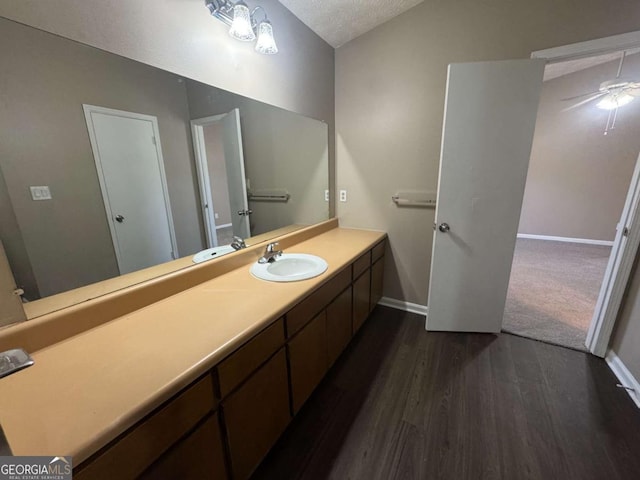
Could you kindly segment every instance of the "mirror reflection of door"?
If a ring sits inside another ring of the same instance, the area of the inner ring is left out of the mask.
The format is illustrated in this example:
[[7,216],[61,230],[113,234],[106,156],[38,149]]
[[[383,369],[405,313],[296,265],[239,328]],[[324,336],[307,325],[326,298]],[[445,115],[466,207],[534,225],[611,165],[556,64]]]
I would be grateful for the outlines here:
[[0,242],[0,326],[12,324],[26,319],[25,313],[23,309],[18,289],[7,259],[2,242]]
[[92,106],[84,105],[86,120],[108,221],[120,274],[132,272],[177,258],[174,230],[167,189],[156,117]]
[[231,243],[234,234],[246,239],[250,234],[249,211],[248,206],[239,109],[234,109],[228,113],[197,119],[191,121],[203,214],[206,226],[207,244],[209,248]]

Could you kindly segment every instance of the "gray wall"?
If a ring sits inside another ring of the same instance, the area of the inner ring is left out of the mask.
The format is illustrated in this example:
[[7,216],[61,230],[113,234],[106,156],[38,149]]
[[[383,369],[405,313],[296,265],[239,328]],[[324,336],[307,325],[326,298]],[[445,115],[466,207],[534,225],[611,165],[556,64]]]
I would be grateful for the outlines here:
[[[202,240],[185,83],[175,75],[0,18],[0,42],[13,47],[3,50],[2,63],[4,72],[2,94],[3,113],[0,117],[0,164],[25,248],[41,295],[46,296],[119,275],[99,185],[82,105],[88,104],[157,116],[179,253],[184,256],[202,249]],[[53,199],[48,201],[32,201],[29,190],[29,185],[49,185]],[[28,265],[19,265],[17,272],[28,270]]]
[[[636,101],[619,109],[615,130],[603,135],[609,112],[595,107],[596,102],[563,112],[562,110],[588,97],[565,102],[561,99],[597,90],[601,82],[615,78],[619,62],[615,61],[546,81],[543,86],[525,191],[519,233],[613,241],[640,148],[640,102]],[[640,54],[625,58],[623,75],[640,79]]]
[[238,108],[240,112],[245,171],[251,191],[285,189],[292,195],[287,203],[251,201],[249,206],[253,211],[251,218],[251,235],[258,235],[290,224],[310,224],[328,219],[328,205],[324,200],[324,190],[328,188],[327,181],[328,160],[327,149],[327,127],[324,123],[214,88],[201,83],[187,81],[187,91],[192,119],[229,112],[232,108]]
[[627,288],[622,308],[615,326],[610,347],[618,355],[625,365],[633,375],[637,381],[640,381],[640,271],[638,267],[638,256],[631,276],[631,280]]
[[390,251],[386,261],[385,296],[425,305],[427,301],[434,210],[398,208],[389,199],[397,190],[436,190],[447,65],[452,63],[529,57],[532,51],[625,32],[638,29],[637,6],[630,1],[588,0],[579,3],[553,0],[530,2],[511,2],[504,0],[461,0],[454,2],[425,2],[336,50],[336,107],[337,189],[348,189],[350,201],[336,205],[343,225],[384,230],[389,233]]
[[[251,44],[235,41],[229,38],[228,27],[211,17],[202,0],[181,1],[163,0],[147,0],[104,2],[89,2],[82,0],[22,0],[18,2],[0,2],[0,15],[112,52],[236,93],[327,122],[331,139],[333,139],[334,114],[334,50],[307,27],[276,0],[263,0],[259,2],[267,11],[273,26],[280,53],[274,56],[258,55]],[[330,140],[330,183],[334,182],[334,141]]]
[[6,183],[0,167],[0,243],[4,244],[4,249],[9,262],[16,286],[23,289],[25,292],[24,298],[29,299],[34,299],[40,297],[37,284],[31,266],[28,254],[25,247],[24,242],[13,208]]

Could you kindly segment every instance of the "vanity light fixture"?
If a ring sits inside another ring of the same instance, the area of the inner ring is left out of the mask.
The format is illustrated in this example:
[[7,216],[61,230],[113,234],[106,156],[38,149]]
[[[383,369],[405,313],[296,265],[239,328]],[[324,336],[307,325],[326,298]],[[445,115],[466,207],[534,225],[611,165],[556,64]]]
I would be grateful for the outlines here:
[[[257,6],[252,10],[241,0],[234,3],[230,0],[205,0],[205,5],[213,16],[230,27],[229,34],[237,40],[250,42],[256,40],[255,50],[260,53],[265,54],[276,54],[278,51],[273,34],[273,28],[267,17],[266,12],[261,6]],[[264,18],[258,22],[256,19],[256,11],[261,10]]]

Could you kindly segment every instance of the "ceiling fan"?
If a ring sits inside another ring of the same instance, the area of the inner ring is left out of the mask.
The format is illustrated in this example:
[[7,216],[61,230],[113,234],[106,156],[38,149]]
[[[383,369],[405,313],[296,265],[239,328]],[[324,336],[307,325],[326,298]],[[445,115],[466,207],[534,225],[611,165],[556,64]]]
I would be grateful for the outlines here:
[[633,79],[621,77],[622,70],[627,51],[623,51],[620,60],[616,77],[614,79],[605,81],[601,83],[598,90],[575,96],[563,99],[564,101],[575,100],[586,96],[586,98],[563,110],[566,111],[574,109],[598,100],[597,107],[609,111],[607,123],[604,133],[606,136],[610,130],[614,129],[617,116],[618,108],[631,102],[640,95],[640,81],[634,81]]

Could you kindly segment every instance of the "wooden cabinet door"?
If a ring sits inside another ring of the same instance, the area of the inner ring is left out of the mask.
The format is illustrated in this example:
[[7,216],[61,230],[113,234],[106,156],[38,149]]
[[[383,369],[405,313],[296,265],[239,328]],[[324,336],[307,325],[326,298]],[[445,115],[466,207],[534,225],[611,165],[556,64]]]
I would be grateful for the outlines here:
[[124,480],[137,478],[215,408],[212,379],[210,375],[206,375],[152,415],[136,425],[114,444],[101,453],[98,457],[81,465],[78,471],[74,471],[73,480],[111,480],[116,478]]
[[228,478],[225,470],[223,449],[217,413],[208,419],[186,438],[181,441],[149,468],[139,479],[144,480],[167,480],[171,479],[190,480],[202,480],[206,479],[221,480]]
[[375,307],[379,301],[382,297],[383,291],[384,260],[384,256],[377,261],[373,265],[371,271],[371,290],[369,310],[371,312]]
[[322,311],[288,343],[289,354],[293,410],[295,415],[322,379],[328,368],[327,343],[326,311]]
[[224,398],[243,381],[265,361],[283,345],[285,339],[284,334],[284,323],[282,318],[278,320],[258,334],[252,339],[228,357],[217,366],[218,377],[221,397]]
[[352,287],[349,287],[332,302],[327,308],[327,342],[328,364],[332,365],[347,345],[352,337]]
[[248,479],[287,426],[291,418],[289,408],[289,394],[285,351],[281,348],[273,357],[222,403],[223,413],[227,430],[228,443],[234,480]]
[[367,269],[353,284],[353,328],[354,334],[362,325],[366,319],[369,313],[370,294],[371,276],[371,269]]

